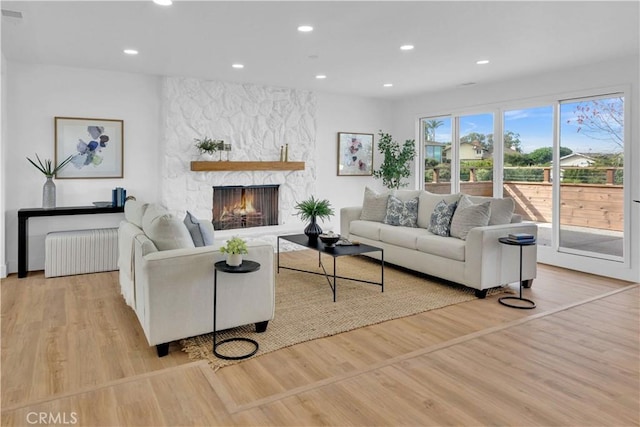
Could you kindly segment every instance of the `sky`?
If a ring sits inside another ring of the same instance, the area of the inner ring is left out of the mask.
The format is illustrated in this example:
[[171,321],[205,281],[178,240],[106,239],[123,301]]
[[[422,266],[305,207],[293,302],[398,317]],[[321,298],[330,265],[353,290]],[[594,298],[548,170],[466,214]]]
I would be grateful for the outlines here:
[[[538,148],[553,146],[553,110],[551,106],[541,106],[532,108],[506,111],[504,119],[505,131],[511,131],[520,135],[521,146],[523,153],[528,153]],[[575,152],[586,154],[593,153],[613,153],[622,151],[620,146],[612,141],[606,133],[601,133],[599,137],[604,139],[595,139],[585,135],[582,131],[578,132],[578,127],[573,123],[566,123],[574,118],[578,102],[562,104],[560,110],[561,134],[561,146],[570,148]],[[487,134],[493,133],[493,113],[461,116],[460,121],[460,135],[465,135],[472,132]],[[446,117],[436,119],[443,121],[443,125],[436,129],[436,140],[440,142],[449,142],[451,138],[451,119]]]

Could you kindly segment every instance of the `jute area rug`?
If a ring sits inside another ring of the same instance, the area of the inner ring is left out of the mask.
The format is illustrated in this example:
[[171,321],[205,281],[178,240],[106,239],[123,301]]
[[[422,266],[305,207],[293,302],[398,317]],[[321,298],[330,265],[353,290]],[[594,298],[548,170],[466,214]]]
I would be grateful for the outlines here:
[[[259,350],[254,357],[303,342],[333,335],[370,325],[427,311],[475,299],[474,290],[463,286],[444,282],[385,264],[384,275],[384,293],[379,286],[340,279],[337,286],[337,302],[333,303],[333,293],[324,276],[282,269],[276,275],[276,295],[275,318],[270,321],[266,333],[256,333],[254,324],[217,332],[217,342],[232,337],[247,337],[259,342]],[[364,256],[346,256],[337,258],[337,271],[339,275],[380,282],[380,263]],[[206,360],[214,370],[239,361],[218,359],[212,352],[212,333],[181,340],[182,348],[191,359]],[[281,265],[320,272],[317,252],[309,250],[280,253]],[[254,346],[241,342],[231,342],[218,347],[218,351],[229,356],[244,354],[252,350]],[[331,257],[323,255],[323,262],[328,272],[332,272],[333,262]],[[489,290],[489,295],[504,291],[500,289]]]

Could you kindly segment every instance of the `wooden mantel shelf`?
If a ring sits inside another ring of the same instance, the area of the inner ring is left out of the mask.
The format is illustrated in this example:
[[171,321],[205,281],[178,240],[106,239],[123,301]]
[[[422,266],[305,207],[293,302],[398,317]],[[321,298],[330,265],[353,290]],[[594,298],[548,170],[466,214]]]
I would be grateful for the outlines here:
[[191,161],[191,171],[203,172],[206,171],[264,171],[305,170],[305,162],[297,162],[265,161]]

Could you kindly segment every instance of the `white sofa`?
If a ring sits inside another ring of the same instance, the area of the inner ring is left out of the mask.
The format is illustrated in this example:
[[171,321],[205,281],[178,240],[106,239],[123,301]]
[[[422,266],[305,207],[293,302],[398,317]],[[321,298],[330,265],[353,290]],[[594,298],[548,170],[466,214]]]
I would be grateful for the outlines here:
[[[157,205],[148,205],[132,200],[125,203],[125,218],[118,228],[119,248],[119,275],[122,294],[126,302],[136,313],[149,345],[155,345],[160,357],[167,354],[170,342],[188,337],[213,332],[213,301],[214,263],[225,259],[225,255],[218,251],[224,241],[214,241],[212,246],[195,247],[191,234],[182,219],[178,219]],[[217,317],[216,329],[220,330],[255,323],[257,332],[264,332],[274,315],[275,305],[275,283],[274,248],[268,243],[251,242],[248,253],[245,258],[261,263],[260,271],[248,274],[230,274],[218,273]],[[200,225],[213,235],[213,225],[203,220]]]
[[[495,199],[471,196],[466,198],[477,204],[489,202],[490,221],[495,224],[469,228],[464,240],[456,237],[436,235],[428,230],[435,205],[443,200],[447,203],[461,201],[462,194],[440,195],[423,191],[398,190],[381,194],[365,194],[363,206],[341,208],[340,216],[342,237],[383,248],[385,261],[406,268],[474,288],[479,298],[485,298],[488,289],[520,281],[520,253],[518,247],[499,243],[498,239],[512,233],[528,233],[537,237],[537,225],[529,223],[522,223],[519,215],[513,213],[513,201],[509,199]],[[382,206],[387,203],[389,195],[393,195],[403,201],[414,200],[418,202],[417,227],[390,225],[380,220]],[[536,275],[537,251],[535,245],[523,247],[522,273],[523,286],[530,287]],[[379,252],[368,255],[380,259]]]

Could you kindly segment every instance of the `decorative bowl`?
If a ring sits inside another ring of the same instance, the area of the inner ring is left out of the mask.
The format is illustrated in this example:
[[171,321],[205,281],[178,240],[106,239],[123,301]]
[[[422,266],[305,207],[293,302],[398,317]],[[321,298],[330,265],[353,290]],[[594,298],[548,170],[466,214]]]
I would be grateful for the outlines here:
[[338,234],[324,234],[324,233],[319,235],[320,240],[324,243],[325,247],[334,247],[336,242],[340,239],[340,235]]

